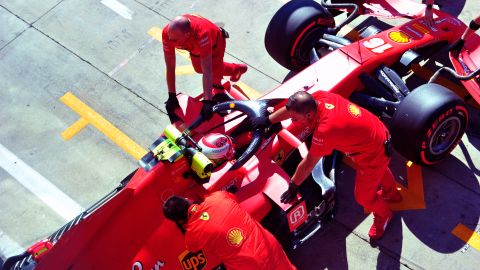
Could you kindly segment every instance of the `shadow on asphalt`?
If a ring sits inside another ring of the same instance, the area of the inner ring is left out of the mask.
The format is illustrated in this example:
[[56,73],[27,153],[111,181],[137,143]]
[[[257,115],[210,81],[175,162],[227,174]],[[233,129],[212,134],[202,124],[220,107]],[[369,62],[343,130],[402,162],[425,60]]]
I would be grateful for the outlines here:
[[[466,244],[450,232],[461,223],[474,232],[480,216],[480,208],[477,203],[480,192],[479,183],[472,170],[451,154],[445,161],[430,167],[423,167],[424,196],[426,209],[397,211],[383,238],[370,244],[374,248],[378,248],[379,252],[377,259],[376,269],[383,269],[396,270],[401,268],[402,260],[407,260],[409,265],[416,263],[411,260],[412,250],[425,248],[416,248],[411,245],[417,245],[416,238],[429,248],[439,253],[450,254],[464,248]],[[337,213],[335,218],[322,233],[314,236],[296,251],[290,253],[292,261],[299,269],[339,269],[362,268],[358,265],[349,265],[347,254],[352,253],[358,255],[364,253],[367,264],[370,258],[367,251],[369,247],[367,233],[370,224],[362,224],[361,228],[357,228],[367,217],[362,208],[355,201],[353,196],[354,172],[350,167],[342,165],[337,172]],[[394,155],[390,166],[397,180],[406,179],[405,160],[398,155]],[[402,255],[402,245],[407,245],[409,252]],[[351,243],[351,241],[365,241],[360,245]],[[356,240],[348,236],[353,233],[357,235]],[[412,235],[404,236],[403,231],[409,231]]]

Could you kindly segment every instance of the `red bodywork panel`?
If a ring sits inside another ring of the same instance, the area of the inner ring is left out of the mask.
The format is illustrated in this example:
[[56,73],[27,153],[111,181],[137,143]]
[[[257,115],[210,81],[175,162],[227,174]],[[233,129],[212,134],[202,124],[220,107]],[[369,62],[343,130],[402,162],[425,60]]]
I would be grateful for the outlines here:
[[[466,75],[476,70],[480,67],[480,38],[477,34],[473,34],[468,37],[463,48],[458,55],[450,54],[450,59],[454,68],[459,75]],[[476,101],[476,102],[480,104],[480,77],[478,74],[476,77],[469,80],[461,80],[462,83]]]
[[[211,269],[220,263],[213,254],[185,254],[185,247],[182,234],[175,224],[165,219],[162,212],[163,201],[173,194],[179,194],[199,201],[206,193],[235,185],[240,190],[235,194],[242,206],[260,221],[270,210],[272,201],[284,209],[291,207],[279,202],[280,194],[287,189],[289,177],[276,162],[281,163],[290,152],[299,146],[292,134],[302,142],[313,131],[312,127],[301,126],[290,121],[283,121],[283,128],[289,132],[265,141],[256,155],[240,169],[234,172],[227,172],[232,163],[225,164],[214,172],[208,184],[199,185],[192,178],[182,176],[191,169],[185,161],[159,164],[147,173],[140,168],[125,188],[65,234],[39,262],[37,269],[151,269],[161,265],[161,269],[182,269],[182,265],[203,265],[207,269]],[[431,29],[420,19],[415,19],[401,26],[389,30],[334,51],[266,95],[262,98],[287,98],[296,91],[307,90],[312,93],[319,91],[331,91],[347,97],[354,91],[360,91],[363,87],[358,77],[363,72],[370,73],[382,63],[389,65],[395,63],[407,49],[419,48],[435,42],[444,41],[452,42],[459,38],[466,26],[457,19],[437,11],[439,23],[435,29]],[[201,109],[201,104],[198,100],[181,94],[179,98],[181,108],[177,112],[185,123],[177,126],[181,130],[195,120]],[[196,141],[209,129],[228,119],[232,118],[237,114],[233,113],[224,118],[217,115],[193,131]],[[229,134],[239,123],[242,119],[238,119],[211,131]],[[388,1],[400,9],[408,7],[401,1]],[[479,49],[468,55],[478,60]],[[301,217],[299,213],[291,217],[294,224]],[[369,1],[372,6],[385,1]],[[242,98],[241,92],[234,95]],[[411,12],[413,7],[408,4]]]

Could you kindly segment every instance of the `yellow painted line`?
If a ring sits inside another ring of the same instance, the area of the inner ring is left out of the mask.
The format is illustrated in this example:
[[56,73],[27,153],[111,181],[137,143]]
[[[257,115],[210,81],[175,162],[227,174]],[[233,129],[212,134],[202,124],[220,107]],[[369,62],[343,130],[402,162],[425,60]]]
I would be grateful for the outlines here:
[[397,183],[398,189],[402,196],[402,201],[397,203],[389,203],[390,208],[395,211],[402,210],[406,210],[425,209],[426,207],[424,197],[423,178],[422,167],[409,161],[406,164],[408,187],[408,189],[402,185]]
[[78,120],[64,131],[61,133],[61,137],[65,140],[69,140],[85,127],[90,123],[86,120],[87,119],[81,118]]
[[194,69],[192,65],[188,65],[184,66],[177,66],[175,72],[176,75],[186,75],[197,74]]
[[[398,189],[402,196],[402,201],[397,203],[388,203],[391,209],[396,211],[403,210],[410,210],[425,209],[426,207],[424,197],[422,167],[409,161],[406,165],[408,186],[408,189],[401,184],[397,183]],[[354,169],[355,169],[354,163],[350,160],[352,159],[346,157],[343,159],[343,163]],[[365,213],[368,213],[368,211],[364,209]]]
[[162,42],[162,29],[156,26],[154,26],[150,28],[147,33],[151,36],[153,37],[160,42]]
[[469,229],[469,228],[462,224],[458,224],[452,231],[451,233],[459,238],[465,242],[472,247],[480,251],[480,235],[477,233]]
[[262,96],[262,94],[256,90],[244,83],[240,81],[235,83],[234,87],[237,86],[237,89],[241,90],[249,99],[254,100]]
[[99,130],[122,149],[132,156],[137,160],[141,159],[147,152],[147,151],[140,146],[131,139],[112,124],[80,100],[70,92],[68,92],[60,98],[62,102]]

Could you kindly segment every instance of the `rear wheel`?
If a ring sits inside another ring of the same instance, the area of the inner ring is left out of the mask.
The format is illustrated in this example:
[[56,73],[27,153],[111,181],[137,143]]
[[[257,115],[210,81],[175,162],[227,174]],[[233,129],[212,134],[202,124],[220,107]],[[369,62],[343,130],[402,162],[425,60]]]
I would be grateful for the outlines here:
[[446,157],[456,146],[462,137],[466,129],[468,121],[468,111],[464,102],[456,95],[445,87],[435,84],[426,84],[417,88],[408,95],[400,104],[397,110],[393,116],[390,128],[392,136],[392,143],[396,150],[406,158],[414,162],[421,164],[432,164],[440,161]]
[[267,28],[264,41],[266,49],[273,59],[286,68],[290,70],[300,71],[310,65],[310,51],[326,31],[328,27],[333,27],[335,24],[333,17],[328,10],[315,1],[305,0],[293,0],[281,7],[272,18]]

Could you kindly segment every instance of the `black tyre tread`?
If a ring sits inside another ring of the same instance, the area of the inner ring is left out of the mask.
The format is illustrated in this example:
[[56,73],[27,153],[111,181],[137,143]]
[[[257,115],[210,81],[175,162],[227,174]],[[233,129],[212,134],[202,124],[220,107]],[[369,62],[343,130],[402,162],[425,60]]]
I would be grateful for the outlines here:
[[[417,88],[408,95],[402,102],[392,118],[390,129],[392,137],[392,142],[395,149],[406,158],[419,164],[427,165],[439,162],[447,156],[456,145],[463,135],[466,129],[468,120],[468,111],[464,102],[455,94],[443,86],[436,84],[426,84]],[[422,143],[426,142],[426,134],[436,119],[453,107],[455,114],[459,113],[459,118],[461,121],[460,131],[458,135],[449,150],[439,155],[431,155],[428,151],[422,150]],[[457,112],[456,108],[461,108],[462,112]],[[422,151],[425,155],[422,159]]]

